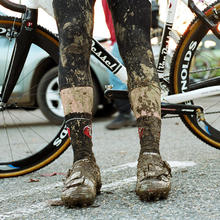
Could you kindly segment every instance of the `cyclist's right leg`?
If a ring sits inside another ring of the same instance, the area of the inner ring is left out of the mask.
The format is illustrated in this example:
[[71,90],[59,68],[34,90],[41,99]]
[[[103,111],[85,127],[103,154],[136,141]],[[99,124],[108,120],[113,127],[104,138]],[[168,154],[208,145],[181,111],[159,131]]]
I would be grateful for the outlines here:
[[55,14],[58,26],[60,42],[59,82],[60,92],[64,110],[66,124],[69,132],[74,153],[74,162],[73,167],[68,176],[64,184],[64,189],[61,198],[66,206],[76,206],[78,205],[85,206],[92,204],[101,186],[100,172],[95,160],[95,159],[92,149],[92,117],[93,95],[93,88],[89,64],[91,49],[93,26],[93,16],[95,0],[73,0],[71,1],[55,0],[53,2]]

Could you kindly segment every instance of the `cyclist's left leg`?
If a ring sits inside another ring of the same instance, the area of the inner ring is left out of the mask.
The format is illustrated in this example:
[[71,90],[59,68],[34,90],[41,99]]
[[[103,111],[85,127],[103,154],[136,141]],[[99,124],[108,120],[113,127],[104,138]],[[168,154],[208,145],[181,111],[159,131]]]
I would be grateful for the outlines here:
[[170,169],[167,163],[161,160],[159,148],[161,125],[160,89],[158,77],[155,66],[150,40],[151,12],[151,4],[149,1],[137,0],[108,0],[112,13],[114,21],[115,31],[120,52],[128,73],[128,83],[129,95],[133,111],[137,119],[137,123],[139,134],[141,147],[138,162],[137,180],[136,193],[144,200],[152,200],[167,197],[170,189]]

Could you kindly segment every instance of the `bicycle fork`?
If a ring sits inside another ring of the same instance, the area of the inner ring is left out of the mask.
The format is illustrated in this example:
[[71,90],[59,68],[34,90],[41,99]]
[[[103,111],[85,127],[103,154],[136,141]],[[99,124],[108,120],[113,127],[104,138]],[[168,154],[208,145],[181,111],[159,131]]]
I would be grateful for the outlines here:
[[[36,9],[26,9],[25,13],[23,14],[22,23],[20,31],[16,37],[16,38],[12,55],[6,75],[2,88],[0,100],[0,110],[3,110],[7,103],[17,82],[23,68],[25,62],[28,55],[29,50],[31,46],[33,35],[33,31],[35,31],[37,26],[37,22],[38,12]],[[12,33],[10,37],[14,37],[13,34],[13,26],[12,28]]]

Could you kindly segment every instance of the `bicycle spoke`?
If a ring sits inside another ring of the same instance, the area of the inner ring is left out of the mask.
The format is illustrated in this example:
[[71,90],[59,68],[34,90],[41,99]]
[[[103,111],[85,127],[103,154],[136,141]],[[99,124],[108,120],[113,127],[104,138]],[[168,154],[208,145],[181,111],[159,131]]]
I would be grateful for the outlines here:
[[213,68],[209,68],[203,69],[199,69],[192,71],[190,71],[190,74],[199,73],[203,72],[208,71],[220,70],[220,67],[217,67]]
[[7,144],[8,142],[11,157],[12,160],[14,160],[13,156],[12,149],[10,141],[7,125],[4,113],[4,110],[2,113],[3,124],[2,128],[4,129],[7,139]]
[[[48,143],[50,142],[41,135],[34,129],[30,126],[28,127],[39,137],[47,143]],[[13,115],[19,122],[23,123],[24,122],[20,119],[14,114]]]
[[26,141],[24,136],[20,127],[17,123],[16,120],[15,121],[10,113],[9,114],[9,115],[17,128],[21,137],[22,137],[23,141],[25,144],[27,148],[29,153],[33,153],[28,144],[27,141]]

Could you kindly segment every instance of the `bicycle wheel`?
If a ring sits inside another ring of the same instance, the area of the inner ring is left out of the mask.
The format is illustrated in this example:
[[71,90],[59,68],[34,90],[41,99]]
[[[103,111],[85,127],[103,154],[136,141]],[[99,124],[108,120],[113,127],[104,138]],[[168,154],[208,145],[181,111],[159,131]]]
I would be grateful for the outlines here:
[[[214,35],[198,18],[195,18],[182,37],[173,56],[171,67],[171,76],[170,80],[171,86],[171,93],[177,94],[210,86],[220,85],[220,39]],[[186,103],[189,104],[193,104],[201,106],[204,110],[204,115],[199,113],[197,116],[188,116],[186,115],[180,117],[189,130],[200,139],[206,143],[220,150],[220,95],[219,95],[196,99]],[[216,24],[218,24],[218,30],[220,27],[220,2],[219,0],[203,11]],[[217,10],[215,14],[213,9]]]
[[[68,147],[70,142],[68,137],[68,133],[64,125],[60,126],[51,125],[38,109],[33,110],[29,109],[27,99],[35,94],[37,90],[37,83],[28,83],[33,81],[32,75],[33,71],[32,67],[27,67],[28,63],[31,59],[37,60],[38,56],[49,57],[56,63],[58,63],[59,56],[58,43],[58,39],[51,33],[42,27],[38,26],[35,33],[33,35],[33,42],[23,69],[30,69],[24,73],[22,72],[17,84],[7,104],[0,112],[0,138],[1,142],[0,147],[0,178],[18,176],[37,170],[49,164],[65,151]],[[21,26],[21,20],[16,18],[0,16],[0,44],[1,52],[0,61],[1,65],[0,74],[0,88],[2,84],[5,76],[5,71],[7,70],[11,56],[16,36]],[[33,50],[39,51],[33,55]],[[38,74],[35,78],[36,82],[39,77]],[[27,84],[32,86],[28,88]],[[24,91],[24,87],[28,91]]]

